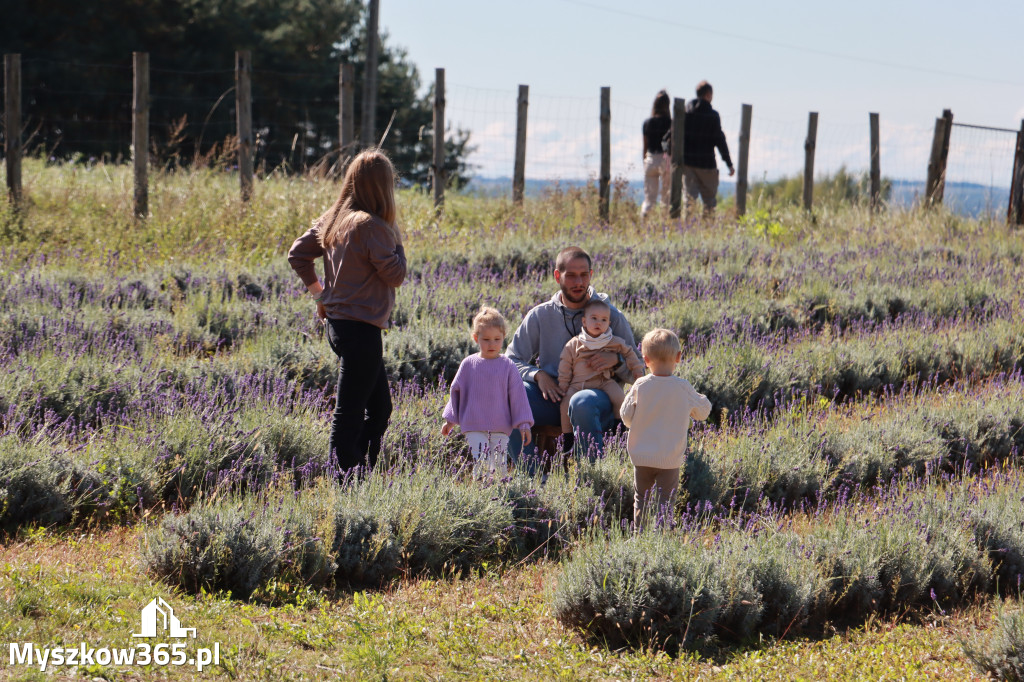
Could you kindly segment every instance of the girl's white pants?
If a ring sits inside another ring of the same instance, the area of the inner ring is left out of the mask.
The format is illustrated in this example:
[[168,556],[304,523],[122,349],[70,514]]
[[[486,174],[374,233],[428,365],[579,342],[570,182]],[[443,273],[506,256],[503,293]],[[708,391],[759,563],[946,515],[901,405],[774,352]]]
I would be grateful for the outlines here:
[[494,433],[474,431],[469,431],[464,434],[468,443],[474,462],[473,475],[478,478],[491,474],[501,477],[507,474],[508,435],[501,433]]

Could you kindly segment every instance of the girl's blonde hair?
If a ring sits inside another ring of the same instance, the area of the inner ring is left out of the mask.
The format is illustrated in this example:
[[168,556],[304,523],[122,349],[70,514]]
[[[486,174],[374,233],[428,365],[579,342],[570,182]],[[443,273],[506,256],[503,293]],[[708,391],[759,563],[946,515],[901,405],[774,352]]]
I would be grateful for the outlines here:
[[376,149],[360,152],[351,162],[345,174],[337,201],[320,217],[320,245],[327,248],[337,245],[355,222],[349,218],[359,213],[369,214],[378,218],[386,225],[396,243],[401,244],[401,236],[397,227],[397,212],[394,194],[395,172],[392,163],[384,153]]
[[507,333],[506,321],[499,311],[491,307],[483,306],[480,310],[474,317],[472,323],[472,331],[473,335],[477,335],[484,329],[490,327],[499,328],[503,334]]
[[643,355],[652,360],[663,362],[673,361],[677,354],[681,352],[681,345],[678,336],[668,329],[658,328],[646,333],[641,342],[641,350]]

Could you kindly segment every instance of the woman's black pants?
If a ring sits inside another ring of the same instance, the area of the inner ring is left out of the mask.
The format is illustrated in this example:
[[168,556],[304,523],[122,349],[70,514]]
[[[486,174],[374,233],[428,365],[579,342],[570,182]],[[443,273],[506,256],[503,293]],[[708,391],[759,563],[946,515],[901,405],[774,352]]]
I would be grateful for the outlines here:
[[328,319],[327,340],[340,361],[336,403],[329,445],[329,455],[336,455],[341,475],[358,466],[366,466],[368,471],[372,469],[377,460],[392,410],[392,403],[383,360],[382,330],[374,325],[357,321]]

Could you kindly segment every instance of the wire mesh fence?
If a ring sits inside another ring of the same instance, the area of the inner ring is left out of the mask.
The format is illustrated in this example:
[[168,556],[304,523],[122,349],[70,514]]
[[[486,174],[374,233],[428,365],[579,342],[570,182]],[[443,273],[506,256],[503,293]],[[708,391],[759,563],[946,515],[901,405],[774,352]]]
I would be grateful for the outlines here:
[[946,192],[946,204],[954,210],[995,215],[1005,211],[1008,205],[1017,131],[959,124],[954,123],[951,133],[946,178],[947,187],[953,184],[963,185],[963,191],[956,193]]
[[[23,142],[29,152],[55,159],[101,159],[120,162],[131,157],[133,69],[130,60],[123,64],[95,64],[33,58],[22,60]],[[153,66],[150,71],[150,138],[153,164],[166,165],[225,161],[233,149],[236,132],[235,72],[230,59],[218,69],[186,70]],[[258,68],[253,70],[254,151],[258,165],[299,169],[308,167],[336,147],[338,132],[337,84],[318,72],[278,71]]]
[[[128,158],[131,146],[132,98],[132,65],[74,63],[35,58],[22,60],[22,82],[23,138],[28,146],[50,156],[81,156],[87,158],[107,157],[116,160]],[[88,116],[82,114],[83,110],[91,112]]]
[[[132,122],[132,64],[102,64],[30,58],[22,61],[23,137],[28,149],[51,158],[127,160],[131,156]],[[204,70],[179,70],[168,64],[154,63],[151,72],[150,138],[153,164],[167,166],[202,162],[232,166],[236,113],[234,66],[229,61]],[[321,71],[301,72],[254,68],[252,73],[254,149],[257,168],[304,170],[338,149],[339,102],[336,77]],[[593,182],[601,167],[600,95],[577,97],[529,92],[525,176],[532,181]],[[511,179],[516,155],[516,92],[449,82],[446,94],[446,122],[449,129],[470,130],[470,187]],[[956,123],[951,131],[946,172],[946,202],[976,213],[1005,211],[1013,169],[1016,131]],[[748,177],[751,185],[803,174],[807,120],[781,120],[759,116],[755,104],[750,135]],[[893,194],[906,204],[922,191],[932,146],[933,128],[930,121],[917,125],[889,124],[882,112],[880,162],[882,175],[895,181]],[[868,116],[860,122],[836,121],[819,116],[814,158],[815,176],[828,176],[841,170],[856,176],[867,175],[870,157]],[[612,176],[637,187],[643,176],[641,127],[650,110],[641,103],[616,99],[612,90],[610,129]],[[720,111],[724,131],[734,160],[738,155],[740,111]]]

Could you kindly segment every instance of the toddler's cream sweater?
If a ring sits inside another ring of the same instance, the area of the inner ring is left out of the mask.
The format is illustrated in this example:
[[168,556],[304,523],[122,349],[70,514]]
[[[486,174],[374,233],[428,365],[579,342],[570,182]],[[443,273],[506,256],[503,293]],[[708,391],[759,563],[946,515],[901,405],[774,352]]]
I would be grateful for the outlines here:
[[635,382],[627,394],[621,408],[621,419],[629,429],[627,440],[627,450],[633,465],[663,469],[680,468],[684,462],[687,443],[687,435],[691,419],[704,420],[710,414],[711,404],[706,397],[695,390],[690,383],[681,377],[646,375]]

